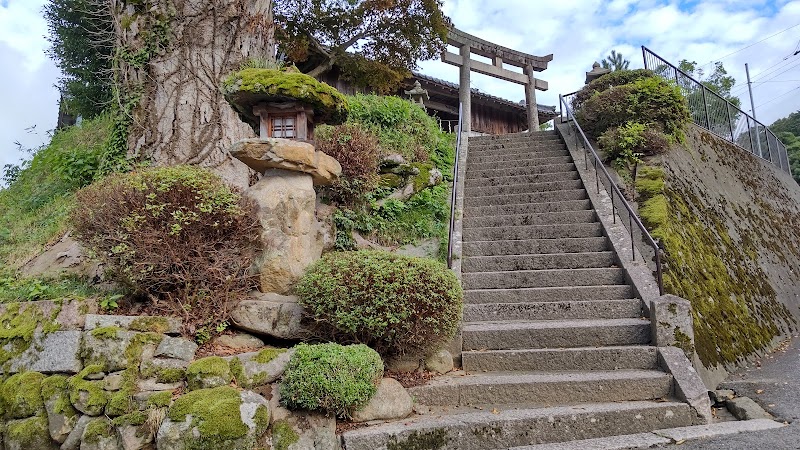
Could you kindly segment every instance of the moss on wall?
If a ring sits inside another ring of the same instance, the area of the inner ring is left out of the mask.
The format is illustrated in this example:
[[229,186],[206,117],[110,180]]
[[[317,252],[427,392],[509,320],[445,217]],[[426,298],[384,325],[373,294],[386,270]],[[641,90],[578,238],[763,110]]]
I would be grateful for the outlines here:
[[[760,199],[766,194],[761,179],[746,180],[741,160],[750,158],[737,148],[727,148],[716,138],[693,129],[686,144],[691,150],[676,148],[663,159],[663,167],[645,167],[640,170],[636,185],[640,216],[647,227],[663,248],[664,286],[667,293],[683,297],[691,302],[694,321],[696,350],[702,362],[707,366],[736,364],[751,354],[764,350],[779,336],[791,329],[796,323],[788,307],[780,301],[764,262],[765,252],[778,255],[778,259],[800,258],[800,252],[778,248],[788,230],[785,225],[769,219],[775,210]],[[732,180],[719,180],[707,171],[733,170],[748,191],[755,195],[757,210],[741,210],[748,199],[731,200],[730,194],[717,184]],[[753,166],[752,172],[764,173]],[[722,170],[711,163],[723,165]],[[732,159],[726,164],[725,157]]]

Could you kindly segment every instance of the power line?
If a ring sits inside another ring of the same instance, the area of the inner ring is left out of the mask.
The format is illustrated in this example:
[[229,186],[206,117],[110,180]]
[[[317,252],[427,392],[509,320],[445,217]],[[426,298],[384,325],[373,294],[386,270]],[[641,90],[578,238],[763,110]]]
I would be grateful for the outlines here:
[[794,25],[780,31],[761,40],[740,49],[726,55],[722,57],[709,62],[699,67],[704,67],[715,62],[720,61],[740,52],[756,45],[783,33],[800,25],[800,23]]
[[[783,64],[787,61],[784,60],[772,66],[775,69],[762,71],[761,73],[753,77],[753,80],[756,80],[767,75],[771,75],[770,77],[763,80],[757,81],[752,81],[753,85],[757,85],[771,80],[784,73],[800,65],[800,62],[793,65],[790,65],[793,63]],[[744,84],[732,89],[731,94],[736,93],[737,94],[745,92],[747,88],[746,84]],[[782,69],[786,69],[781,72],[777,73],[776,72]],[[780,65],[784,65],[781,67],[775,67]]]
[[796,90],[800,89],[800,86],[798,86],[786,92],[767,101],[756,106],[756,108],[758,108],[765,105],[770,103]]

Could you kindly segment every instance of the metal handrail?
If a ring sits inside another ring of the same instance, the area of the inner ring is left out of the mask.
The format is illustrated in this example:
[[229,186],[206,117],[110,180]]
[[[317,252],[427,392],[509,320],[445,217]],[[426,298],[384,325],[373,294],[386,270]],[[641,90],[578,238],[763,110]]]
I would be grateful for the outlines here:
[[[646,47],[642,45],[642,52],[645,68],[650,70],[662,78],[675,81],[688,99],[688,94],[700,91],[702,95],[702,106],[695,104],[689,104],[692,113],[692,121],[697,125],[762,159],[768,161],[785,172],[792,173],[785,144],[766,126],[719,94]],[[725,112],[717,127],[712,126],[709,105],[713,101],[725,106]],[[749,143],[750,149],[746,148],[743,142]],[[761,130],[765,144],[762,145]],[[766,158],[762,147],[766,147]],[[746,131],[741,131],[742,126],[746,127]],[[754,127],[756,136],[752,136]],[[737,116],[735,121],[732,112]],[[746,132],[747,139],[743,140]]]
[[[660,255],[660,250],[656,242],[645,227],[614,181],[605,167],[601,162],[600,158],[577,121],[570,107],[562,95],[559,95],[559,100],[562,113],[566,112],[567,120],[573,123],[577,131],[583,139],[584,145],[584,160],[586,169],[588,169],[588,157],[587,153],[590,151],[594,159],[594,163],[596,186],[597,191],[599,194],[600,188],[599,174],[602,173],[611,189],[610,193],[612,208],[612,215],[614,222],[616,222],[617,210],[614,200],[615,194],[628,213],[629,224],[628,228],[630,232],[632,257],[635,262],[636,258],[636,242],[634,238],[634,223],[640,230],[643,238],[648,245],[653,248],[656,267],[656,276],[660,295],[664,295],[662,269],[662,265]],[[624,218],[620,215],[621,222]]]
[[453,185],[451,199],[450,222],[448,240],[448,249],[447,262],[448,268],[452,269],[453,249],[454,244],[453,239],[455,224],[455,220],[456,202],[458,182],[459,165],[463,124],[462,125],[463,115],[463,104],[459,103],[459,115],[457,133],[457,137],[455,153],[455,159],[453,167]]

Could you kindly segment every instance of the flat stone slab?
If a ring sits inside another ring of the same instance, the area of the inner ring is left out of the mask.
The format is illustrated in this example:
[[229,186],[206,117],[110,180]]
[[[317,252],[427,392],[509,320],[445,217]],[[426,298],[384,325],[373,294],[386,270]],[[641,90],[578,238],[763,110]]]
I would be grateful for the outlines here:
[[738,434],[738,433],[760,431],[781,428],[786,425],[767,419],[756,419],[754,420],[732,421],[712,424],[660,430],[655,431],[654,433],[671,439],[676,442],[684,440],[702,439],[725,435]]
[[649,448],[661,445],[665,445],[673,443],[670,439],[656,435],[652,433],[642,433],[638,434],[625,435],[566,442],[535,445],[531,446],[515,447],[509,450],[624,450],[640,448]]
[[726,404],[727,409],[739,420],[764,419],[770,419],[773,417],[753,400],[748,397],[737,397],[727,401]]
[[87,314],[85,322],[85,330],[88,331],[98,328],[113,326],[140,332],[154,332],[166,334],[179,334],[182,327],[182,320],[177,318],[156,316],[133,316],[107,315]]
[[80,356],[82,337],[81,331],[57,331],[36,338],[34,343],[23,353],[11,361],[10,373],[15,373],[25,370],[35,371],[47,374],[52,373],[79,373],[83,368]]
[[313,145],[299,141],[276,138],[266,139],[247,139],[234,143],[229,150],[231,154],[256,172],[263,173],[269,169],[281,169],[306,173],[312,175],[315,185],[327,185],[338,179],[342,171],[340,163],[335,159],[320,151],[316,151]]

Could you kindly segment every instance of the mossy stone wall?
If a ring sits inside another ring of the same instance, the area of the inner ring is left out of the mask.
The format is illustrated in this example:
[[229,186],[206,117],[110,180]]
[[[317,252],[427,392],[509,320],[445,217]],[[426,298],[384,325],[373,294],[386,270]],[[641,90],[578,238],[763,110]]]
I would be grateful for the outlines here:
[[667,292],[687,299],[692,303],[697,353],[705,367],[731,367],[772,346],[776,340],[796,328],[800,310],[800,188],[788,174],[703,130],[691,126],[688,132],[686,146],[676,146],[652,166],[641,171],[637,186],[640,215],[652,233],[663,244],[665,265],[664,284]]

